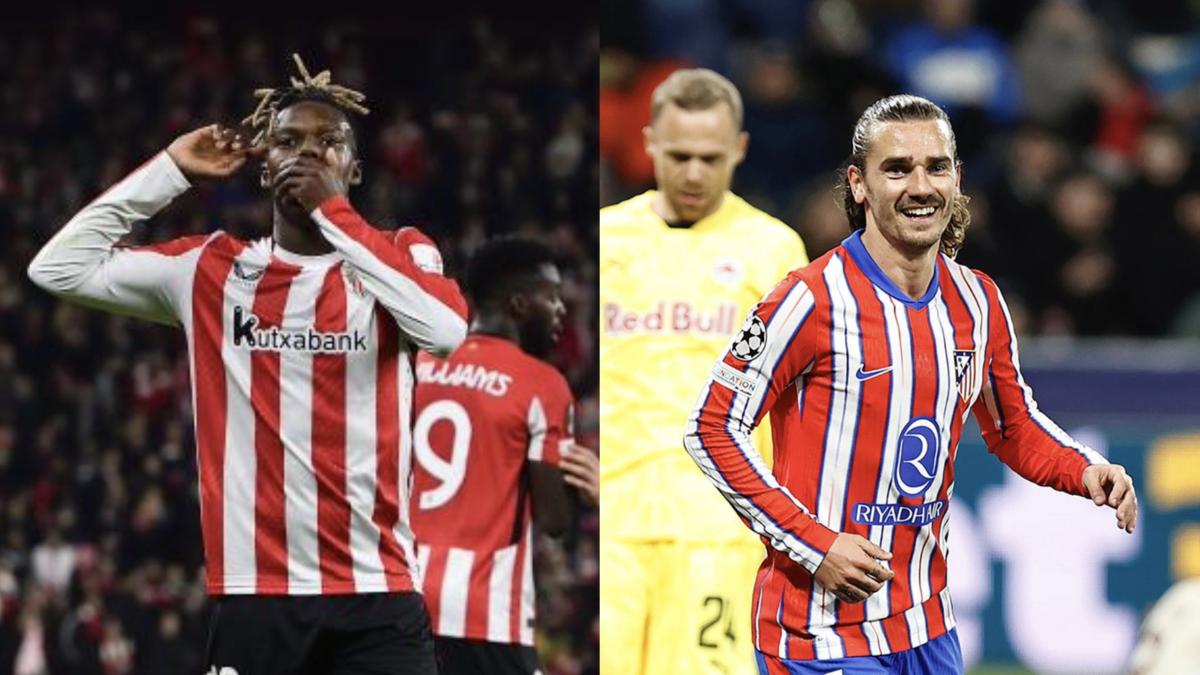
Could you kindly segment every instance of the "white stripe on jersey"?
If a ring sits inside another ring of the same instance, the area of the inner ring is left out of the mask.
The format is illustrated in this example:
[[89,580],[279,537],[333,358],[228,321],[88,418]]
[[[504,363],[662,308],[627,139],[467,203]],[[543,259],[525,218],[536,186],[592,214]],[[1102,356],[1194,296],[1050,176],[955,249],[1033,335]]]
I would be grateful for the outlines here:
[[[287,567],[289,592],[299,594],[320,594],[322,586],[319,564],[317,489],[312,454],[312,353],[288,350],[280,353],[280,382],[290,382],[289,386],[280,388],[280,426],[284,449],[285,524],[288,561]],[[288,298],[285,316],[291,316],[296,325],[310,326],[315,320],[315,304],[307,293],[290,292]]]
[[511,611],[512,589],[518,546],[515,544],[495,551],[493,557],[488,589],[488,612],[487,633],[489,641],[507,643],[511,640]]
[[[345,435],[346,497],[350,507],[349,543],[353,577],[357,593],[386,592],[388,588],[379,546],[380,532],[373,521],[378,480],[376,386],[355,386],[354,383],[377,383],[377,358],[353,359],[346,358],[345,363],[345,394],[344,405]],[[358,305],[358,311],[371,311],[369,306]],[[347,296],[352,294],[348,282],[345,286]],[[347,297],[347,313],[352,307]],[[348,315],[346,324],[354,325]]]
[[442,581],[437,634],[448,637],[463,637],[465,633],[468,597],[474,552],[470,550],[451,547],[447,549],[447,555],[444,576]]
[[[398,455],[399,466],[396,498],[398,503],[399,517],[393,528],[393,534],[397,539],[406,561],[414,561],[414,535],[410,525],[410,497],[413,493],[412,450],[413,434],[408,430],[412,429],[412,417],[415,379],[412,364],[410,358],[397,358],[397,384],[399,391],[397,398],[400,447]],[[420,584],[427,566],[427,559],[409,567],[410,573],[416,581],[414,583]]]
[[[853,372],[864,362],[857,304],[846,279],[842,259],[834,255],[822,273],[831,297],[831,332],[834,339],[842,344],[833,344],[832,383],[832,396],[825,437],[820,483],[817,490],[817,508],[818,520],[835,531],[842,531],[853,449],[861,403],[861,383]],[[815,582],[810,600],[810,628],[817,626],[827,627],[837,623],[837,599],[830,590]],[[821,658],[841,658],[844,654],[844,643],[830,630],[826,638],[816,642],[817,651]]]
[[533,575],[533,555],[532,524],[526,527],[523,542],[524,550],[522,576],[521,603],[519,615],[519,625],[518,636],[521,643],[527,645],[533,645],[534,638],[533,633],[535,594]]
[[[255,420],[251,402],[251,350],[235,348],[231,340],[224,337],[234,335],[234,306],[240,302],[239,293],[230,291],[230,285],[236,283],[232,268],[222,287],[223,293],[221,355],[225,367],[226,417],[224,468],[223,475],[224,516],[223,543],[224,571],[223,587],[227,592],[254,593],[257,589],[256,544],[256,516],[255,512],[257,477]],[[255,256],[254,247],[247,247],[236,259],[243,262]]]
[[956,621],[953,609],[951,596],[949,587],[948,586],[940,592],[939,596],[942,602],[943,610],[943,617],[947,631],[954,629],[956,626]]
[[527,449],[528,459],[532,461],[542,461],[544,454],[544,443],[548,427],[546,415],[538,397],[532,396],[526,422],[529,433],[529,443]]

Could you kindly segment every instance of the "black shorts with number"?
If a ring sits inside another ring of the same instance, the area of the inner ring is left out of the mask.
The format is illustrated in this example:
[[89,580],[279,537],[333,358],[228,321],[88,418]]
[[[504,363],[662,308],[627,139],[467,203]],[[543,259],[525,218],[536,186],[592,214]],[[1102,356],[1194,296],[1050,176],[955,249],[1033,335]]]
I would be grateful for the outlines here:
[[435,642],[440,675],[542,675],[536,652],[532,647],[518,644],[509,644],[436,636]]
[[428,616],[422,596],[414,592],[334,596],[224,596],[217,599],[212,615],[204,671],[213,675],[436,675],[437,671]]

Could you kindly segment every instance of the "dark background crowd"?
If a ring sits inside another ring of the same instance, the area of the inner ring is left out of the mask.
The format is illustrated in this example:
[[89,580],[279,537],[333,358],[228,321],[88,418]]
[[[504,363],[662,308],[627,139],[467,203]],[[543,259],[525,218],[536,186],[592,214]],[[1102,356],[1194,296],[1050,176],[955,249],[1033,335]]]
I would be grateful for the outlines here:
[[[254,88],[286,84],[293,50],[301,54],[312,72],[331,68],[334,81],[365,93],[371,113],[355,122],[366,180],[350,198],[371,222],[390,226],[417,225],[439,243],[450,274],[457,274],[473,250],[489,236],[517,232],[541,238],[558,250],[569,312],[564,338],[553,360],[567,375],[580,402],[577,429],[581,442],[595,448],[597,375],[595,348],[598,40],[594,16],[542,15],[538,21],[426,8],[420,13],[323,13],[319,21],[296,11],[218,2],[199,15],[164,6],[134,15],[86,9],[6,16],[0,22],[0,123],[0,673],[104,675],[201,673],[209,606],[204,591],[188,370],[183,332],[74,307],[33,288],[23,271],[34,254],[75,211],[183,132],[214,122],[235,123],[252,110]],[[594,672],[598,649],[597,513],[583,508],[578,524],[561,542],[540,541],[536,561],[540,584],[538,640],[547,673],[570,675]],[[197,186],[132,236],[137,243],[221,229],[252,239],[269,234],[271,210],[252,167],[233,180]]]
[[916,93],[940,103],[951,116],[964,166],[963,188],[970,197],[973,222],[959,260],[996,278],[1004,290],[1021,333],[1048,335],[1200,336],[1200,164],[1195,153],[1200,124],[1200,4],[1183,0],[1132,2],[1112,0],[605,0],[601,5],[601,204],[610,204],[653,185],[653,171],[643,151],[640,129],[648,120],[650,91],[674,68],[706,65],[730,77],[742,92],[750,141],[747,158],[735,175],[734,190],[799,230],[814,258],[838,244],[849,233],[842,208],[833,196],[834,172],[848,158],[852,126],[868,104],[891,93]]

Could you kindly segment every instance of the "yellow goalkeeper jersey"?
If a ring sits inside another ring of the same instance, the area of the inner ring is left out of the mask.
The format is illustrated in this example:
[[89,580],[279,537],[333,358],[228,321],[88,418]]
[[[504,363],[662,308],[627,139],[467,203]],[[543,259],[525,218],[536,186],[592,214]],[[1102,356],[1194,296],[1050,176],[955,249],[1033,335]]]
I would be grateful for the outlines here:
[[[741,325],[748,311],[791,270],[808,264],[804,245],[794,230],[728,191],[718,211],[687,228],[671,228],[651,208],[656,192],[650,191],[600,211],[600,373],[601,519],[604,536],[644,540],[753,541],[753,537],[684,451],[681,440],[689,414],[715,360]],[[754,437],[757,448],[768,458],[770,450],[765,432]]]

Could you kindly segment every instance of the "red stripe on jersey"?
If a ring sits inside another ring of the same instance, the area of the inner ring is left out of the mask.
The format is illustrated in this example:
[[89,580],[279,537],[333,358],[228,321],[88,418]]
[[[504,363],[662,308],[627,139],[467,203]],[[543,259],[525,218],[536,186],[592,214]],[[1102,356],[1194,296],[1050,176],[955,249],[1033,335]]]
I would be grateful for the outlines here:
[[[902,613],[896,614],[881,622],[888,645],[893,653],[912,648],[912,642],[907,623]],[[896,573],[896,579],[900,579],[903,569],[893,564],[892,568]]]
[[373,520],[380,532],[379,551],[384,568],[389,591],[411,590],[412,584],[403,550],[396,537],[394,527],[399,519],[399,464],[400,446],[398,362],[399,348],[398,328],[390,314],[377,305],[375,312],[377,336],[376,464],[377,468],[375,502]]
[[205,234],[181,237],[154,244],[134,246],[123,246],[118,244],[114,249],[156,253],[166,256],[175,257],[186,253],[202,246],[211,238],[212,234]]
[[440,615],[441,592],[448,554],[448,549],[440,547],[429,547],[429,553],[427,567],[423,572],[422,592],[432,624],[431,628],[436,635],[439,631],[438,619]]
[[[323,594],[354,593],[350,536],[351,519],[346,482],[346,356],[340,353],[316,353],[312,359],[313,381],[312,385],[313,405],[312,438],[313,461],[317,490],[319,560]],[[341,263],[331,267],[326,274],[316,305],[315,331],[336,333],[347,331],[346,292]]]
[[194,342],[192,346],[197,448],[201,498],[200,505],[208,592],[213,595],[224,594],[224,474],[227,386],[222,355],[224,300],[224,286],[236,257],[246,244],[227,236],[218,236],[199,256],[192,292],[193,330]]
[[[254,411],[255,477],[255,552],[256,570],[260,584],[265,580],[279,580],[282,588],[271,588],[268,592],[286,593],[288,556],[286,542],[284,471],[284,451],[280,421],[281,394],[280,385],[280,352],[256,348],[251,355],[251,398]],[[257,330],[281,327],[290,286],[301,268],[272,259],[256,287],[252,313],[258,319]]]
[[464,628],[466,636],[488,635],[488,620],[490,581],[492,571],[494,564],[494,554],[483,554],[477,552],[472,565],[467,596],[466,613]]
[[374,257],[411,280],[425,292],[436,298],[444,305],[466,320],[467,316],[467,305],[454,280],[437,273],[427,272],[416,265],[408,248],[415,243],[433,245],[432,241],[413,228],[404,228],[390,238],[387,234],[373,227],[360,216],[344,196],[336,196],[328,199],[319,206],[321,213],[334,225],[369,251]]
[[783,582],[780,587],[780,596],[783,608],[781,617],[782,623],[788,632],[785,645],[787,658],[805,660],[817,658],[812,635],[805,631],[809,620],[810,598],[815,584],[812,575],[805,569],[797,565],[791,565],[777,571],[783,571]]

